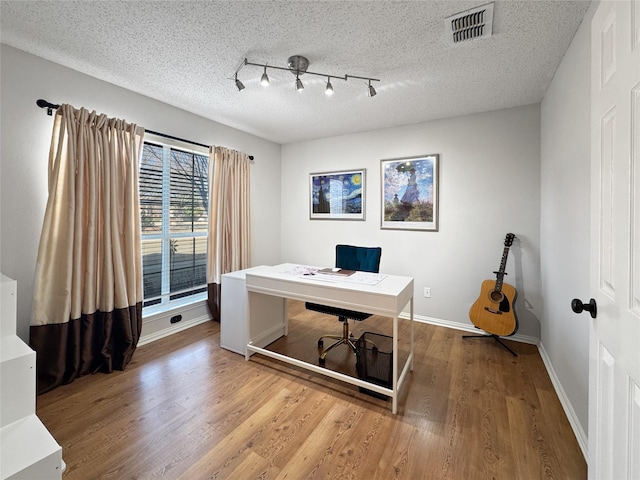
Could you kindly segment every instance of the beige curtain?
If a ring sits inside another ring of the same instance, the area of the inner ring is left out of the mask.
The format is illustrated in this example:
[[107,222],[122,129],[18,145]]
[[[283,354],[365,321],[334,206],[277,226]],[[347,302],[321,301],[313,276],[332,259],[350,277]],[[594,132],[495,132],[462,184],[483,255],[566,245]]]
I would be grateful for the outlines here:
[[139,338],[142,324],[142,269],[138,188],[138,166],[144,130],[134,125],[83,109],[77,110],[68,105],[61,105],[55,116],[49,160],[49,194],[37,258],[33,313],[30,330],[30,343],[37,353],[38,393],[44,392],[84,374],[124,369],[131,359]]
[[221,276],[225,273],[250,267],[250,253],[250,161],[246,154],[222,147],[210,147],[209,174],[209,221],[207,267],[207,275],[209,307],[215,320],[220,320]]

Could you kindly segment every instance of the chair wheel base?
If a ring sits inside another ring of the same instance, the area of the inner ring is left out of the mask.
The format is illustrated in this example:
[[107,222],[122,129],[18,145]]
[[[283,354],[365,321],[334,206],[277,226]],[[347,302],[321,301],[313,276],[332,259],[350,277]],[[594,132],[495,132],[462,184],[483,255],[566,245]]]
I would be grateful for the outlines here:
[[319,366],[323,367],[325,366],[325,362],[326,362],[324,358],[320,357],[319,356],[318,361]]

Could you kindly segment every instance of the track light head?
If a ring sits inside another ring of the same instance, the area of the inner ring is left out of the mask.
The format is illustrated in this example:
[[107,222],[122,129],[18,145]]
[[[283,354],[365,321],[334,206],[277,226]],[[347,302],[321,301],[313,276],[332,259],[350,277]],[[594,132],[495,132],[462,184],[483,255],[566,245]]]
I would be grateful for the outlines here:
[[237,87],[239,91],[241,91],[246,88],[245,87],[243,83],[237,78],[237,72],[235,76],[235,81],[236,87]]
[[304,86],[302,82],[299,78],[297,74],[296,77],[296,90],[298,91],[302,91],[304,88]]
[[326,95],[329,96],[333,95],[334,91],[332,85],[330,81],[330,77],[328,77],[325,92]]
[[266,69],[267,69],[267,66],[265,64],[264,71],[264,72],[261,78],[261,84],[266,87],[267,86],[269,86],[269,77],[268,77]]
[[371,84],[371,80],[369,80],[368,89],[368,96],[370,97],[374,97],[377,93],[375,89]]

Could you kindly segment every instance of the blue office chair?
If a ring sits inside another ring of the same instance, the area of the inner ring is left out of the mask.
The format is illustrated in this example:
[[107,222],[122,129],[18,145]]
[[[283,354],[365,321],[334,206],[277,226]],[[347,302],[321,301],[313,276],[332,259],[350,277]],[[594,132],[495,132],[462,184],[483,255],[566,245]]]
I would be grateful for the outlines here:
[[[343,330],[342,335],[323,335],[318,341],[319,364],[324,367],[327,353],[334,348],[339,345],[345,344],[351,347],[352,351],[356,354],[356,339],[349,332],[349,327],[348,320],[351,319],[358,321],[362,321],[371,316],[371,314],[307,302],[305,305],[307,309],[330,315],[337,316],[339,321],[343,323]],[[340,244],[336,246],[336,254],[335,267],[350,270],[378,273],[381,256],[381,247],[362,247]],[[324,347],[324,338],[337,340],[325,349]]]

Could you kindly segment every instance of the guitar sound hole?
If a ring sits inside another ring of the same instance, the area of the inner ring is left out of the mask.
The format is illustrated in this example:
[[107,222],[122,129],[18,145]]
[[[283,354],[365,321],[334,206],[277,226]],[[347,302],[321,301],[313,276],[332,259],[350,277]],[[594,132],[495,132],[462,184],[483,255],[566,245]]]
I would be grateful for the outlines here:
[[497,303],[502,301],[504,297],[502,293],[503,292],[493,291],[492,291],[490,295],[490,297],[492,301]]

